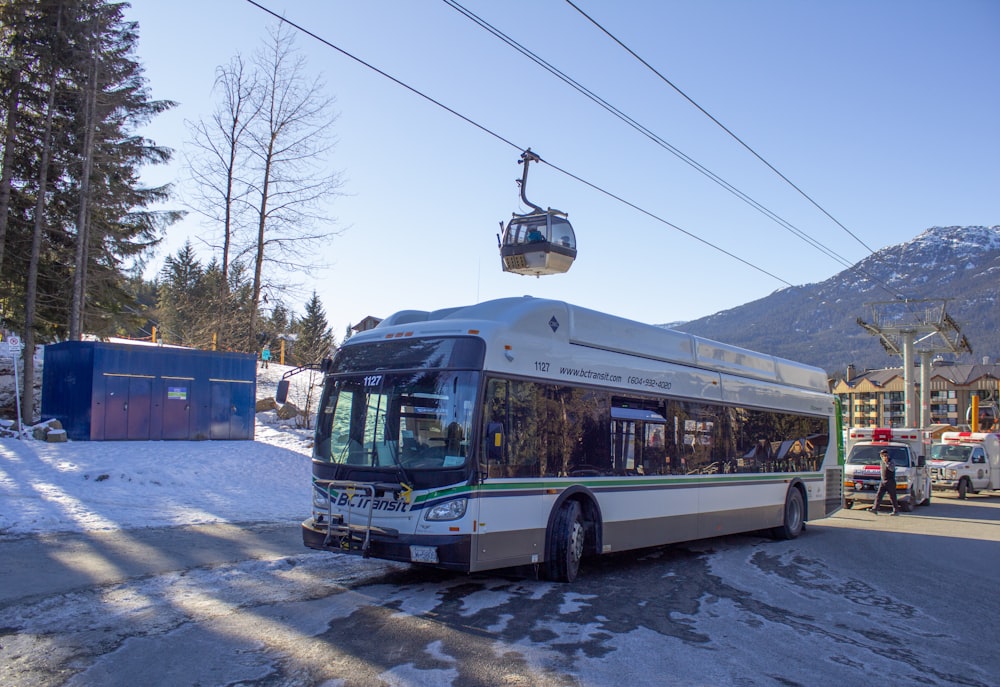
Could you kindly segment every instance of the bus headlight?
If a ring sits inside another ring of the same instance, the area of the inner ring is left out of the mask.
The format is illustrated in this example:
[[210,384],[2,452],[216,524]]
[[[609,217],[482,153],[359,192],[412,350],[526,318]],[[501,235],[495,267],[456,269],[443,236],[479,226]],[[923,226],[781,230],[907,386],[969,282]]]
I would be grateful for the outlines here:
[[438,504],[429,509],[424,518],[429,521],[447,521],[460,519],[465,515],[467,508],[467,498],[461,498],[447,501]]
[[329,507],[329,499],[328,492],[324,489],[314,487],[313,492],[313,507],[318,509],[327,510]]

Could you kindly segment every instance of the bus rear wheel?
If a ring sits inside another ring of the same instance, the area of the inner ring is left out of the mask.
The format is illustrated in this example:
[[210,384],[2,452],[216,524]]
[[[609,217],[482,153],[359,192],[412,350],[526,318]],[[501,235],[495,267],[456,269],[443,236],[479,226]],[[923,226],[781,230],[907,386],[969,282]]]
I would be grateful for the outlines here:
[[793,486],[787,491],[783,514],[783,524],[770,530],[775,539],[791,540],[799,536],[804,528],[804,517],[805,511],[802,493],[798,488]]
[[556,514],[548,542],[545,570],[547,579],[562,582],[571,582],[576,579],[584,550],[585,534],[580,504],[573,499],[565,503]]

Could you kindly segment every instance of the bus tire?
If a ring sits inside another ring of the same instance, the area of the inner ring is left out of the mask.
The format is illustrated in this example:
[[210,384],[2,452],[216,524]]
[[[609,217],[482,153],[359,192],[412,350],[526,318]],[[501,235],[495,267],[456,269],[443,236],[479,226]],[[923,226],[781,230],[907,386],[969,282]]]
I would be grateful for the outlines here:
[[788,490],[783,511],[783,524],[772,529],[771,533],[774,538],[788,540],[794,539],[800,535],[804,528],[804,520],[805,508],[802,493],[797,487],[793,486]]
[[545,567],[546,576],[550,581],[571,582],[576,579],[584,550],[585,532],[580,504],[575,500],[568,500],[558,511],[552,525],[552,530],[549,535]]

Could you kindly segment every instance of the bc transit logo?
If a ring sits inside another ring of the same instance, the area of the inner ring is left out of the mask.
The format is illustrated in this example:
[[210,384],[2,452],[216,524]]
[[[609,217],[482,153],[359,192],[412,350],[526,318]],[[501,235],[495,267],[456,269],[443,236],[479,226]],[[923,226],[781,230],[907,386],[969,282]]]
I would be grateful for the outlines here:
[[352,495],[346,492],[338,492],[330,491],[330,498],[333,505],[342,508],[349,508],[353,510],[370,509],[377,512],[406,512],[409,508],[409,504],[402,499],[386,498],[376,498],[373,503],[371,497],[357,494]]

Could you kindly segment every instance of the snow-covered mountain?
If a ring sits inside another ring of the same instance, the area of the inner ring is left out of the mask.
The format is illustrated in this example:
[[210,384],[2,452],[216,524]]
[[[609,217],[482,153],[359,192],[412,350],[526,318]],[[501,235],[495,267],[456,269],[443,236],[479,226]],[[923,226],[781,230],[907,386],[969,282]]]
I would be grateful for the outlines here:
[[892,307],[911,313],[930,304],[913,301],[947,299],[947,311],[969,341],[973,352],[956,359],[961,362],[980,362],[985,356],[995,363],[1000,357],[1000,226],[975,226],[967,227],[933,227],[907,242],[883,249],[824,282],[787,288],[760,300],[681,325],[678,329],[713,339],[823,367],[833,376],[842,376],[850,363],[860,369],[901,366],[901,358],[889,356],[876,338],[859,326],[857,319],[873,322],[873,303],[897,302],[898,306],[880,306],[883,312]]

